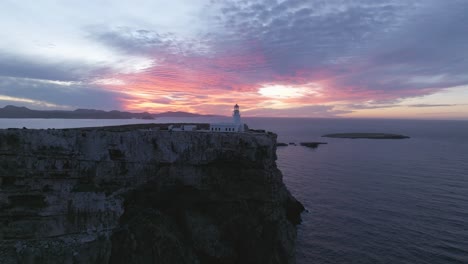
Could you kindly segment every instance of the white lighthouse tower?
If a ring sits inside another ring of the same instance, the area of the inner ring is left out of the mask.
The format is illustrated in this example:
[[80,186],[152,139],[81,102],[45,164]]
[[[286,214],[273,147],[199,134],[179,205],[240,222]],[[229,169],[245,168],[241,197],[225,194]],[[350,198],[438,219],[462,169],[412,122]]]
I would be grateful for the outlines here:
[[237,103],[234,107],[233,115],[233,119],[235,124],[239,125],[241,124],[241,120],[239,108],[238,104]]
[[233,116],[233,122],[231,123],[214,123],[210,124],[210,131],[215,132],[244,132],[244,125],[241,121],[239,106],[237,103],[234,107],[233,113],[232,118]]

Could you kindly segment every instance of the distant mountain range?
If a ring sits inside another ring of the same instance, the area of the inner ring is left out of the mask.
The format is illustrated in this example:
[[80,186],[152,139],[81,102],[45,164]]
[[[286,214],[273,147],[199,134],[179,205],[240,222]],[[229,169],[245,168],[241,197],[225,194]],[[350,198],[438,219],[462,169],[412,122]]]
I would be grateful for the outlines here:
[[107,111],[91,109],[77,109],[72,111],[58,110],[32,110],[28,108],[9,105],[2,108],[0,108],[0,118],[48,118],[71,119],[143,119],[153,119],[159,117],[189,117],[208,116],[206,115],[202,115],[185,112],[164,112],[156,114],[145,112],[140,113],[124,112],[115,110],[111,111]]

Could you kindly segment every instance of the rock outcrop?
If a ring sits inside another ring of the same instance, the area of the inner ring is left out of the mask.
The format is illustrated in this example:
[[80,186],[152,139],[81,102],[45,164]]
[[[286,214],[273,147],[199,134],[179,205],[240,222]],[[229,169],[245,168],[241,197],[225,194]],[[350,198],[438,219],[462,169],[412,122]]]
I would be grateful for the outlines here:
[[320,145],[329,144],[326,142],[301,142],[300,145],[306,147],[312,148],[316,148]]
[[301,204],[292,197],[283,184],[281,172],[276,167],[276,135],[265,133],[224,133],[152,131],[144,129],[122,129],[94,128],[92,129],[42,130],[14,129],[0,131],[0,259],[3,264],[20,263],[294,263],[295,226],[300,222]]

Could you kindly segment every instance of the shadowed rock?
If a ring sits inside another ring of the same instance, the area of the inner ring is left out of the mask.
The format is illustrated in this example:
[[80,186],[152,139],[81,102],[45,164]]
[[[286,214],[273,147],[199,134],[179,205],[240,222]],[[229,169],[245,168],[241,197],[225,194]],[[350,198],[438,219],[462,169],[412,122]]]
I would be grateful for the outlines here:
[[311,148],[316,148],[320,145],[323,144],[329,144],[325,142],[301,142],[300,145],[303,146]]
[[267,133],[228,133],[152,131],[141,127],[126,127],[41,130],[28,129],[0,130],[0,263],[242,263],[294,263],[296,230],[303,207],[288,191],[283,183],[281,173],[276,166],[276,135]]

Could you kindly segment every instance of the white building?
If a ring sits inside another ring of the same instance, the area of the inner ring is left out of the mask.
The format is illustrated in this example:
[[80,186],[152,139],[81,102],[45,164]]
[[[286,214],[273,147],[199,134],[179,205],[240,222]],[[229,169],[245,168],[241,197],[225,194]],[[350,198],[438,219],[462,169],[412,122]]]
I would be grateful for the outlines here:
[[215,132],[244,132],[244,125],[241,121],[239,107],[237,104],[234,106],[233,117],[233,122],[231,123],[214,123],[210,124],[210,131]]

